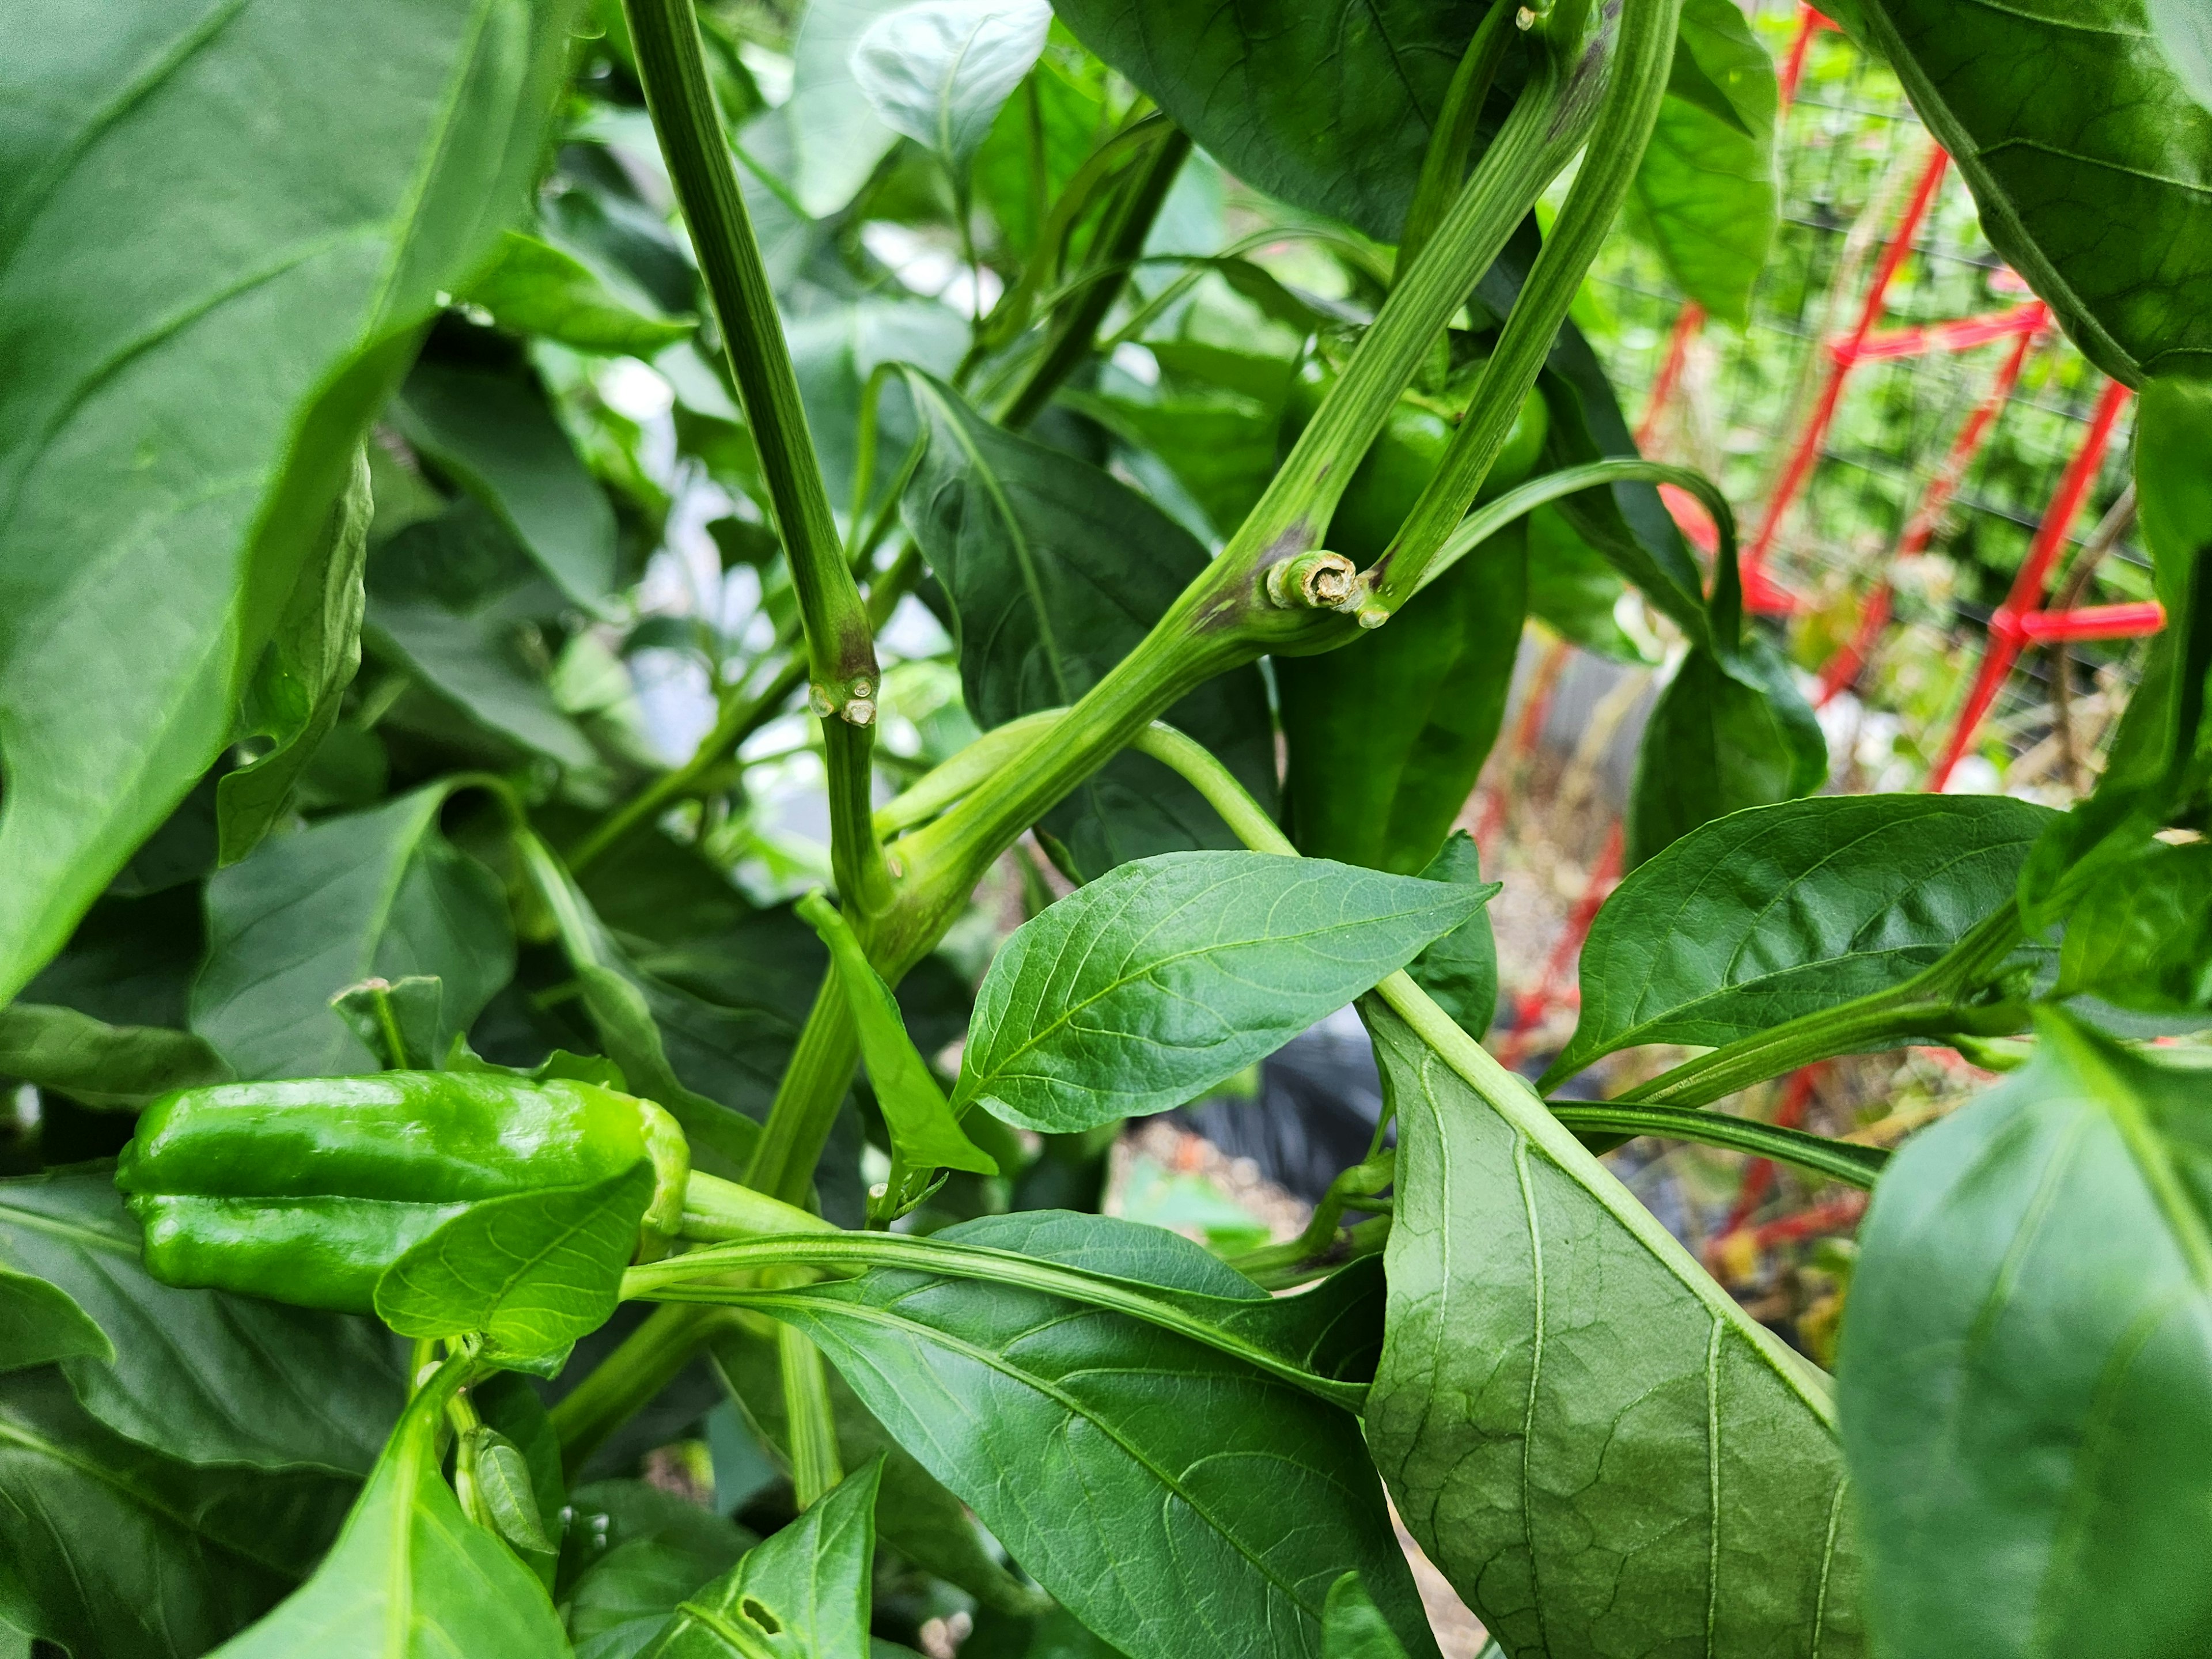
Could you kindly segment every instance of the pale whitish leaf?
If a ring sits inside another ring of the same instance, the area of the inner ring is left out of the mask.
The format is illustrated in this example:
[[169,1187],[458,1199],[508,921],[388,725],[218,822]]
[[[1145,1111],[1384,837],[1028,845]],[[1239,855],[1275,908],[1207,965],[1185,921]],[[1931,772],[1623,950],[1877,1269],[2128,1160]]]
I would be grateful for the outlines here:
[[976,1103],[1006,1121],[1041,1131],[1068,1132],[1181,1104],[1269,1053],[1324,1015],[1344,1006],[1479,911],[1486,896],[1479,890],[1335,864],[1247,852],[1170,854],[1121,866],[1026,922],[999,952],[979,992],[954,1103]]
[[2212,1116],[2203,1066],[2118,1046],[2052,1010],[2039,1018],[2039,1043],[2028,1066],[1908,1142],[1880,1185],[1863,1226],[1838,1364],[1844,1426],[1871,1571],[1869,1615],[1886,1656],[2008,1659],[2080,1651],[2144,1658],[2197,1653],[2212,1621],[2212,1582],[2203,1571],[2207,1492],[2212,1490]]
[[876,21],[865,30],[853,50],[850,71],[887,125],[938,153],[957,169],[963,170],[988,135],[1000,108],[1032,67],[1043,48],[1052,15],[1048,0],[919,0]]
[[258,1625],[217,1650],[222,1659],[562,1659],[569,1651],[567,1638],[539,1582],[495,1537],[466,1519],[437,1468],[438,1432],[446,1391],[433,1387],[419,1396],[397,1429],[330,1553],[305,1585]]
[[1386,1007],[1365,1007],[1400,1141],[1384,1348],[1365,1414],[1366,1438],[1408,1529],[1513,1659],[1685,1651],[1717,1659],[1849,1659],[1863,1652],[1858,1571],[1827,1381],[1751,1318],[1533,1097],[1494,1107]]
[[505,897],[489,870],[450,844],[438,830],[438,813],[454,785],[439,782],[364,812],[331,818],[258,848],[252,856],[213,877],[207,889],[209,957],[191,993],[191,1025],[243,1079],[338,1075],[379,1070],[377,1060],[330,1006],[333,995],[365,978],[430,975],[443,981],[441,1050],[512,976],[514,949]]
[[414,353],[422,329],[523,202],[539,165],[575,6],[514,0],[404,0],[362,9],[337,40],[319,0],[280,0],[220,9],[141,0],[49,9],[12,0],[3,14],[16,50],[0,66],[0,764],[8,781],[0,842],[0,1001],[14,995],[228,742],[238,700],[352,465],[361,432]]
[[594,1186],[517,1194],[474,1205],[426,1235],[386,1269],[376,1285],[378,1316],[402,1335],[421,1338],[482,1333],[498,1357],[522,1361],[562,1355],[577,1339],[604,1324],[619,1304],[622,1272],[636,1250],[640,1223],[654,1189],[653,1168],[643,1164]]
[[846,206],[898,135],[879,118],[853,78],[850,59],[860,39],[876,20],[899,9],[904,0],[809,0],[793,39],[793,91],[780,113],[787,125],[794,157],[794,187],[801,207],[809,215],[822,218]]
[[141,1265],[140,1232],[106,1173],[46,1175],[0,1182],[0,1263],[51,1282],[71,1297],[113,1345],[112,1364],[88,1357],[66,1361],[68,1378],[85,1407],[113,1431],[185,1462],[279,1469],[301,1466],[357,1476],[370,1468],[404,1397],[404,1370],[389,1336],[370,1321],[213,1291],[171,1287],[154,1281]]
[[645,1654],[645,1659],[826,1659],[865,1652],[868,1643],[875,1536],[873,1513],[883,1464],[879,1457],[854,1472],[788,1525],[752,1547],[729,1573],[688,1597]]

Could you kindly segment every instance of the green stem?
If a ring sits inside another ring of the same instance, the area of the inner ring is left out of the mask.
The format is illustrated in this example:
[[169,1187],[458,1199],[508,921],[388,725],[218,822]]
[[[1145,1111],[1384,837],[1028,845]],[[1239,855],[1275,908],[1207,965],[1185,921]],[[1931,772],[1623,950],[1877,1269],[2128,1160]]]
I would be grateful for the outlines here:
[[858,1038],[848,998],[834,964],[828,969],[781,1079],[746,1176],[746,1185],[790,1204],[803,1204],[811,1188],[813,1171],[859,1062]]
[[1252,850],[1296,857],[1296,848],[1228,769],[1202,745],[1164,723],[1155,721],[1136,733],[1128,746],[1167,765],[1190,783],[1223,819],[1226,825]]
[[1958,941],[1942,958],[1901,984],[1842,1005],[1798,1017],[1679,1065],[1624,1096],[1624,1102],[1694,1107],[1707,1105],[1743,1088],[1838,1055],[1887,1047],[1911,1039],[1940,1039],[1949,1035],[1996,1036],[2016,1032],[2025,1023],[2025,1013],[2015,1003],[1969,1001],[1989,988],[2023,937],[2016,902],[2008,901]]
[[1616,1101],[1606,1103],[1551,1102],[1552,1114],[1587,1141],[1598,1138],[1605,1143],[1593,1151],[1608,1151],[1624,1137],[1646,1135],[1720,1147],[1791,1164],[1863,1189],[1870,1188],[1891,1155],[1883,1149],[1831,1139],[1796,1130],[1719,1114],[1663,1105]]
[[775,1332],[785,1410],[795,1498],[800,1510],[808,1509],[838,1485],[844,1476],[836,1438],[834,1407],[829,1395],[826,1369],[818,1348],[802,1333],[787,1322],[779,1322]]
[[[1000,424],[1018,431],[1042,412],[1066,376],[1091,353],[1100,327],[1127,282],[1126,271],[1120,278],[1088,284],[1054,323],[1042,354],[998,416]],[[1188,135],[1172,129],[1164,137],[1117,199],[1091,251],[1091,263],[1106,267],[1126,267],[1139,255],[1192,145]]]
[[875,813],[877,833],[886,839],[928,821],[954,804],[1066,714],[1066,708],[1052,708],[1022,716],[987,732],[934,769]]
[[1424,568],[1472,505],[1504,445],[1590,266],[1613,225],[1641,161],[1666,91],[1682,0],[1625,0],[1611,66],[1580,171],[1515,305],[1446,456],[1370,578],[1385,611],[1400,606],[1420,585]]
[[791,569],[809,650],[811,704],[823,719],[831,816],[833,862],[848,899],[873,912],[888,903],[888,881],[869,822],[870,754],[879,677],[868,616],[838,535],[771,288],[709,87],[691,0],[623,0],[635,46],[639,77],[699,259]]
[[[1231,1267],[1268,1285],[1285,1272],[1302,1272],[1312,1267],[1338,1264],[1349,1258],[1350,1231],[1340,1231],[1339,1224],[1346,1208],[1370,1208],[1357,1200],[1373,1197],[1393,1181],[1395,1156],[1388,1152],[1344,1170],[1334,1178],[1301,1235],[1293,1240],[1255,1249],[1232,1259]],[[1387,1213],[1387,1200],[1376,1200],[1372,1213]]]
[[1428,148],[1397,252],[1397,270],[1407,270],[1434,233],[1463,182],[1487,95],[1515,35],[1516,0],[1493,0],[1457,66]]
[[552,1407],[549,1415],[561,1446],[564,1474],[572,1482],[587,1460],[617,1427],[658,1395],[686,1365],[730,1315],[712,1308],[670,1306],[656,1309],[572,1391]]

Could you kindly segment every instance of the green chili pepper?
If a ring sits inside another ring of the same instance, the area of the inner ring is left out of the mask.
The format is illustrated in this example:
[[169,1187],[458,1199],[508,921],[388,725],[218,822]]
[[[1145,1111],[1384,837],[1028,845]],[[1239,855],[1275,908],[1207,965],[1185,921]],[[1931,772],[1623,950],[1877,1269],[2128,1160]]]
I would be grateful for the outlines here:
[[144,1228],[144,1261],[161,1282],[242,1291],[303,1305],[368,1313],[383,1269],[434,1228],[481,1200],[533,1190],[593,1185],[648,1162],[656,1181],[641,1225],[647,1255],[678,1229],[687,1180],[690,1149],[678,1126],[659,1106],[591,1084],[565,1080],[535,1082],[485,1073],[392,1072],[369,1076],[223,1085],[171,1092],[148,1107],[119,1162],[115,1181]]
[[[1288,757],[1285,784],[1290,834],[1304,854],[1405,873],[1418,873],[1436,854],[1467,799],[1499,728],[1527,605],[1526,526],[1518,522],[1477,548],[1422,592],[1378,631],[1323,655],[1274,660]],[[1322,544],[1365,568],[1382,554],[1443,459],[1481,362],[1462,365],[1441,398],[1409,393],[1397,404],[1341,498]],[[1481,493],[1486,500],[1520,483],[1536,462],[1549,428],[1544,402],[1532,391]],[[1304,428],[1335,377],[1335,368],[1318,354],[1304,364],[1284,410],[1285,443]]]

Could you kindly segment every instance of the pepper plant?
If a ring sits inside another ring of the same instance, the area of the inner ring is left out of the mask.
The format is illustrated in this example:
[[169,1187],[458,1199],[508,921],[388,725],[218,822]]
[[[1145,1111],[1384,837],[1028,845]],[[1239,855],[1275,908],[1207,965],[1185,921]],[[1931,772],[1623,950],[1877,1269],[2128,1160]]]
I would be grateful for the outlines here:
[[[12,16],[0,150],[0,1070],[19,1085],[0,1225],[0,1652],[149,1655],[862,1656],[960,1613],[969,1655],[1423,1656],[1437,1649],[1384,1501],[1510,1656],[2187,1655],[2212,1626],[2212,1136],[2200,1049],[2155,1041],[2212,1019],[2205,573],[2212,550],[2212,125],[2202,18],[2175,0],[2090,0],[2062,19],[1944,0],[1855,0],[1844,24],[1892,66],[1969,180],[1992,240],[2100,368],[2141,391],[2135,482],[2168,621],[2092,795],[2065,814],[2002,798],[1825,795],[1821,735],[1778,651],[1745,616],[1729,503],[1698,476],[1641,459],[1569,307],[1604,238],[1639,234],[1717,315],[1740,315],[1774,215],[1772,67],[1724,0],[1301,0],[1214,9],[1140,0],[813,0],[805,7],[512,0],[118,0]],[[1596,917],[1573,1041],[1534,1085],[1485,1051],[1498,981],[1485,882],[1454,820],[1496,735],[1525,617],[1575,632],[1626,585],[1674,644],[1628,807],[1629,876]],[[1098,1214],[1103,1149],[1125,1121],[1204,1097],[1324,1015],[1356,1001],[1384,1079],[1387,1121],[1297,1239],[1225,1261],[1176,1233]],[[1832,1381],[1737,1306],[1600,1160],[1631,1134],[1738,1148],[1875,1191]],[[1917,1042],[2012,1073],[1895,1157],[1709,1109],[1814,1060]],[[775,1472],[735,1520],[626,1474],[705,1416],[726,1466]],[[1610,1102],[1550,1097],[1605,1055],[1651,1043],[1698,1051]],[[641,691],[688,678],[714,708],[672,763],[639,713]],[[817,783],[828,854],[815,881],[774,830],[795,765]],[[1660,505],[1662,482],[1700,496],[1721,532],[1701,567]],[[1261,231],[1188,245],[1231,175]],[[989,913],[1012,868],[1025,920],[988,955]],[[962,282],[949,300],[907,292],[917,248]]]

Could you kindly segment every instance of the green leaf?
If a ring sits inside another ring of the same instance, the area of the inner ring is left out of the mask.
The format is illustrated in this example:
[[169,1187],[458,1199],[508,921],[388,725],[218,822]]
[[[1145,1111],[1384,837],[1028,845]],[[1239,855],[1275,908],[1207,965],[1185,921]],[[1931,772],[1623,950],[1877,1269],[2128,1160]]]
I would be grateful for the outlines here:
[[616,580],[617,531],[612,508],[562,428],[534,374],[428,359],[416,365],[389,415],[410,442],[501,520],[541,568],[574,603],[595,611]]
[[782,109],[796,162],[793,181],[801,210],[820,218],[845,208],[898,137],[863,95],[850,64],[854,52],[871,23],[905,6],[907,0],[811,0],[801,16],[792,42],[793,76],[791,94]]
[[[878,1268],[854,1279],[749,1298],[813,1339],[884,1426],[972,1509],[1018,1562],[1082,1622],[1132,1659],[1255,1659],[1316,1650],[1327,1590],[1346,1570],[1359,1571],[1413,1655],[1435,1653],[1352,1419],[1291,1386],[1160,1329],[1032,1291]],[[1187,1241],[1138,1244],[1152,1229],[1073,1227],[1080,1218],[1005,1216],[947,1230],[938,1237],[1025,1249],[1032,1256],[1146,1279],[1166,1291],[1217,1296],[1243,1280]]]
[[1344,1574],[1330,1589],[1324,1612],[1322,1659],[1405,1659],[1406,1650],[1363,1585],[1356,1571]]
[[[1044,1598],[1009,1573],[981,1537],[962,1503],[888,1433],[834,1369],[827,1377],[839,1453],[843,1467],[858,1469],[880,1455],[882,1474],[875,1514],[882,1540],[915,1565],[965,1590],[981,1604],[1017,1615],[1035,1613]],[[788,1466],[788,1426],[776,1342],[732,1328],[712,1339],[713,1356],[758,1439]]]
[[1995,796],[1825,796],[1741,811],[1692,830],[1632,873],[1599,910],[1580,957],[1581,1013],[1573,1039],[1545,1077],[1547,1085],[1620,1048],[1654,1042],[1717,1047],[1799,1017],[1899,985],[1934,963],[2011,896],[2031,847],[2057,816],[2047,808]]
[[1272,406],[1240,391],[1220,389],[1197,390],[1171,397],[1103,396],[1072,389],[1060,392],[1055,402],[1094,419],[1116,435],[1157,457],[1198,505],[1217,538],[1226,539],[1258,501],[1278,466],[1279,392]]
[[111,1340],[65,1291],[47,1280],[0,1266],[0,1372],[13,1371],[79,1358],[89,1358],[111,1365],[118,1357]]
[[115,1434],[84,1412],[58,1371],[42,1368],[0,1378],[0,1620],[77,1654],[107,1659],[194,1659],[264,1612],[297,1583],[335,1531],[351,1485],[319,1473],[196,1468],[167,1458]]
[[309,1468],[357,1477],[370,1469],[404,1398],[404,1372],[388,1336],[368,1321],[212,1291],[174,1288],[154,1282],[141,1265],[140,1232],[105,1171],[27,1177],[0,1182],[0,1263],[53,1284],[72,1298],[113,1345],[112,1364],[82,1358],[65,1361],[64,1372],[86,1410],[115,1432],[185,1462],[281,1469]]
[[868,1643],[875,1534],[873,1513],[883,1464],[879,1459],[853,1473],[787,1526],[751,1548],[730,1572],[687,1599],[645,1653],[646,1659],[823,1659],[863,1653]]
[[[952,605],[967,709],[986,730],[1030,712],[1072,704],[1140,641],[1206,562],[1205,550],[1158,508],[1093,465],[988,424],[944,384],[912,373],[906,378],[929,434],[928,448],[903,497],[903,518]],[[1090,779],[1043,820],[1086,878],[1151,854],[1235,844],[1217,813],[1183,781],[1146,756],[1121,755]],[[1209,681],[1162,716],[1218,757],[1264,806],[1274,802],[1274,742],[1258,668],[1249,665]]]
[[206,893],[210,955],[191,994],[191,1026],[242,1079],[327,1076],[376,1071],[378,1060],[330,1006],[333,996],[365,978],[434,975],[444,986],[440,1050],[470,1024],[514,971],[514,943],[504,896],[489,869],[449,844],[438,828],[438,815],[455,784],[430,785],[368,811],[332,817],[269,843],[210,879]]
[[606,1322],[620,1302],[622,1273],[637,1250],[640,1226],[653,1191],[653,1170],[643,1163],[596,1185],[521,1193],[477,1203],[426,1234],[386,1268],[376,1285],[375,1311],[396,1333],[417,1339],[483,1334],[489,1358],[517,1364],[561,1359],[577,1340]]
[[2212,1620],[2212,1595],[2197,1552],[2212,1460],[2212,1139],[2202,1069],[2118,1047],[2053,1010],[2039,1015],[2039,1044],[2028,1066],[1908,1142],[1881,1184],[1863,1225],[1839,1360],[1844,1431],[1871,1565],[1869,1619],[1887,1655],[2024,1655],[2078,1650],[2142,1656],[2191,1652]]
[[1528,562],[1525,531],[1517,524],[1507,527],[1417,594],[1384,628],[1323,654],[1275,661],[1288,759],[1285,781],[1292,835],[1303,851],[1376,868],[1412,874],[1432,860],[1466,804],[1502,724],[1526,611]]
[[514,623],[496,612],[460,616],[429,600],[402,599],[379,592],[369,600],[366,632],[374,653],[458,708],[467,719],[526,752],[545,756],[574,773],[604,772],[605,765],[589,738],[558,706],[545,673],[523,659],[515,647]]
[[636,1480],[594,1482],[577,1490],[563,1546],[564,1612],[579,1659],[630,1659],[651,1643],[682,1601],[731,1568],[756,1540],[750,1533],[686,1500]]
[[1502,884],[1482,882],[1478,848],[1464,830],[1454,830],[1419,875],[1422,879],[1465,887],[1480,895],[1484,908],[1425,949],[1407,969],[1409,975],[1466,1031],[1479,1041],[1487,1033],[1495,1016],[1498,981],[1496,948],[1487,904],[1502,889]]
[[862,32],[850,55],[849,73],[886,125],[933,150],[960,177],[986,139],[1002,105],[1035,64],[1044,46],[1053,12],[1045,0],[920,0],[878,18]]
[[1382,243],[1396,242],[1413,197],[1436,116],[1484,8],[1438,6],[1409,0],[1288,0],[1257,11],[1189,5],[1182,0],[1059,0],[1055,11],[1086,46],[1155,100],[1172,119],[1237,177],[1298,208],[1342,219]]
[[137,1106],[167,1090],[226,1080],[230,1071],[204,1041],[186,1032],[158,1027],[112,1025],[67,1007],[19,1000],[0,1009],[0,1075],[62,1092],[85,1104],[101,1107]]
[[570,253],[517,230],[502,236],[491,264],[470,283],[463,297],[489,311],[500,325],[510,330],[541,335],[580,350],[628,354],[645,357],[694,331],[696,319],[663,317],[641,289],[626,296],[612,291],[603,277]]
[[1984,231],[2000,255],[2051,305],[2067,333],[2102,371],[2134,386],[2159,374],[2200,372],[2212,345],[2212,243],[2203,234],[2212,179],[2212,112],[2199,105],[2146,22],[2143,0],[2088,0],[2057,9],[1960,6],[1955,0],[1861,0],[1863,22],[1933,133],[1954,160],[1974,195]]
[[1312,860],[1242,852],[1169,854],[1119,867],[1054,905],[1018,930],[996,956],[979,992],[954,1103],[975,1103],[1018,1127],[1062,1133],[1182,1104],[1273,1051],[1322,1016],[1346,1004],[1478,912],[1482,893]]
[[996,1160],[969,1139],[907,1030],[892,991],[876,972],[845,918],[817,890],[799,900],[797,913],[812,926],[828,947],[853,1012],[864,1063],[888,1129],[895,1156],[918,1170],[947,1168],[994,1176],[1000,1172]]
[[1627,863],[1633,869],[1691,830],[1727,814],[1809,794],[1827,777],[1827,748],[1822,729],[1792,680],[1790,665],[1762,639],[1753,637],[1725,658],[1704,647],[1692,647],[1656,702],[1640,743],[1627,819]]
[[1370,1004],[1366,1010],[1400,1139],[1395,1218],[1386,1256],[1389,1302],[1385,1344],[1365,1418],[1368,1441],[1411,1533],[1510,1656],[1686,1651],[1723,1659],[1860,1654],[1858,1589],[1844,1475],[1826,1380],[1750,1317],[1532,1096],[1511,1111],[1485,1101],[1394,1013]]
[[2135,859],[2112,866],[2091,886],[2069,916],[2059,957],[2058,998],[2087,994],[2118,1006],[2148,1012],[2198,1012],[2212,1006],[2212,845],[2167,846],[2155,843]]
[[758,1124],[735,1107],[692,1088],[679,1077],[671,1060],[671,1048],[702,1052],[721,1069],[732,1056],[777,1041],[774,1028],[738,1011],[717,1008],[641,972],[625,957],[569,874],[538,838],[526,832],[518,838],[525,865],[538,893],[553,915],[563,951],[582,988],[585,1009],[601,1042],[633,1087],[671,1112],[690,1139],[695,1165],[732,1178],[742,1178],[759,1134]]
[[471,1462],[477,1488],[499,1534],[520,1553],[551,1556],[555,1547],[545,1524],[527,1461],[519,1447],[495,1430],[481,1425],[468,1431],[468,1442],[462,1455]]
[[372,513],[368,459],[357,451],[349,483],[332,507],[319,542],[304,563],[274,633],[245,689],[238,738],[267,738],[270,747],[247,764],[222,776],[216,787],[220,860],[228,865],[245,856],[281,816],[296,781],[337,720],[344,692],[358,670],[367,534]]
[[1748,322],[1749,293],[1765,266],[1778,217],[1779,197],[1775,177],[1774,131],[1778,94],[1773,66],[1741,10],[1728,0],[1686,0],[1668,96],[1663,100],[1633,186],[1653,245],[1676,285],[1717,318],[1741,327]]
[[217,1650],[222,1659],[293,1659],[309,1654],[329,1659],[566,1659],[569,1644],[541,1584],[495,1536],[467,1520],[438,1469],[438,1432],[447,1389],[433,1385],[419,1394],[398,1425],[331,1551],[306,1584],[258,1624]]
[[[410,975],[395,983],[379,978],[366,979],[336,994],[331,1005],[385,1070],[438,1070],[447,1056],[442,1046],[442,982],[434,975]],[[465,1050],[465,1040],[456,1033],[450,1040]],[[627,1093],[623,1082],[616,1080],[610,1086]],[[479,1060],[475,1069],[490,1069]],[[602,1081],[595,1075],[585,1080]]]
[[403,370],[440,290],[473,267],[534,176],[564,55],[571,4],[410,0],[358,19],[335,56],[326,7],[301,0],[223,10],[122,0],[40,24],[40,47],[0,70],[0,105],[21,113],[0,136],[0,222],[7,227],[0,292],[0,509],[7,523],[0,573],[0,759],[8,790],[0,836],[0,1002],[58,949],[76,920],[230,741],[232,713],[347,477],[362,428]]

